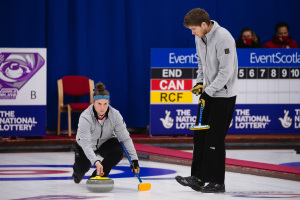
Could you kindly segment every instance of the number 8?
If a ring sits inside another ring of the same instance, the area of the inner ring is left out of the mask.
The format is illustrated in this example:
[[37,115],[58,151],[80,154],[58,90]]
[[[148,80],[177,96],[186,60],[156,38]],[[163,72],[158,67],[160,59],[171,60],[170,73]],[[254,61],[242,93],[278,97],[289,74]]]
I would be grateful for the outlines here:
[[272,69],[271,74],[272,77],[276,77],[276,70],[274,69]]

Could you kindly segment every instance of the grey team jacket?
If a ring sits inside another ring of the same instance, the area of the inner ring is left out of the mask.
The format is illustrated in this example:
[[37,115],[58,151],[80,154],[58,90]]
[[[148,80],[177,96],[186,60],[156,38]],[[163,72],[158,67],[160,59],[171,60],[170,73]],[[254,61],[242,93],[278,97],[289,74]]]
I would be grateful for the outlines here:
[[93,166],[97,160],[103,161],[103,159],[100,155],[100,159],[96,157],[96,155],[94,151],[98,149],[104,142],[111,138],[118,138],[119,141],[122,141],[132,160],[138,160],[137,154],[132,141],[126,128],[126,125],[119,111],[115,109],[109,105],[106,115],[106,119],[102,128],[98,120],[97,114],[92,103],[87,109],[82,112],[80,116],[76,138],[77,143],[81,146],[85,154],[90,161]]
[[[211,97],[232,97],[237,95],[237,83],[238,64],[237,57],[235,40],[227,30],[219,25],[217,22],[212,20],[213,24],[211,31],[202,38],[195,36],[195,40],[198,57],[198,68],[197,83],[201,82],[206,85],[205,92]],[[206,38],[206,45],[205,42],[205,36]]]

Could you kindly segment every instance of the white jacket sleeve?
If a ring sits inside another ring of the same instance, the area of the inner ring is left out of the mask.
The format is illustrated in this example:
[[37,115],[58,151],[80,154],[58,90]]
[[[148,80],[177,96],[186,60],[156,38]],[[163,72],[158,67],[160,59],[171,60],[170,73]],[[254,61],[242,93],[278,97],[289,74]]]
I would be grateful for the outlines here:
[[100,159],[98,159],[92,147],[91,127],[91,125],[90,123],[94,123],[92,121],[81,115],[79,121],[77,135],[77,143],[80,145],[84,152],[87,158],[90,160],[92,166],[98,160],[102,161],[104,159],[100,156],[99,155]]
[[206,87],[205,91],[209,96],[213,96],[214,93],[220,90],[225,86],[228,81],[232,76],[234,68],[234,52],[236,51],[235,47],[235,43],[229,38],[225,38],[219,41],[216,45],[217,54],[217,58],[219,63],[217,76],[216,77],[209,86]]
[[196,49],[198,56],[198,63],[197,78],[196,80],[198,84],[199,83],[202,82],[203,84],[203,71],[201,59],[200,54],[201,56],[200,51],[200,44],[201,40],[200,42],[201,39],[196,36],[195,37]]
[[115,128],[114,130],[118,138],[124,145],[128,153],[131,158],[131,160],[138,160],[138,157],[135,149],[131,138],[130,137],[129,133],[126,128],[126,125],[123,119],[123,118],[119,112],[118,113],[115,120]]

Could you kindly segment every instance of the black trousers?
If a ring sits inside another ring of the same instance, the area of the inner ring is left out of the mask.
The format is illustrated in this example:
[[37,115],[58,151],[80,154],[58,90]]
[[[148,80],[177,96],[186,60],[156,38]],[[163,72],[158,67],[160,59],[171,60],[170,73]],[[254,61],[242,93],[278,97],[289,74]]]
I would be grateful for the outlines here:
[[[216,183],[220,184],[224,184],[225,176],[225,160],[226,156],[225,147],[225,138],[229,128],[229,126],[233,116],[236,99],[236,96],[229,98],[211,98],[205,102],[205,106],[203,110],[202,119],[202,125],[210,125],[210,129],[203,130],[199,131],[194,131],[193,141],[194,145],[193,154],[193,158],[191,170],[191,175],[201,179],[202,181]],[[198,110],[197,123],[199,119],[199,107]]]
[[[111,138],[101,145],[100,148],[95,151],[96,155],[98,153],[103,159],[101,163],[103,166],[104,177],[108,176],[112,168],[114,167],[122,160],[123,156],[123,151],[122,147],[119,142],[117,138]],[[77,177],[81,179],[84,177],[85,173],[89,171],[90,167],[95,163],[91,163],[80,146],[76,143],[74,148],[75,154],[75,162],[73,166],[73,170]],[[97,175],[96,174],[96,169],[92,175],[93,176]]]

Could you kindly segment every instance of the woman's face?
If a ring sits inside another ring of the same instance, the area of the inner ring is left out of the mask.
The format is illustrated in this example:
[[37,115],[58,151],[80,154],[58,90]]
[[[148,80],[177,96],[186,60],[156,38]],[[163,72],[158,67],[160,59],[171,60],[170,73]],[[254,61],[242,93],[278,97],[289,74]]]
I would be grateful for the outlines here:
[[242,34],[242,39],[251,38],[252,38],[252,34],[251,31],[244,31]]
[[93,104],[96,111],[98,115],[102,115],[101,116],[105,114],[108,108],[109,104],[109,100],[103,99],[97,99],[99,100],[95,100]]

